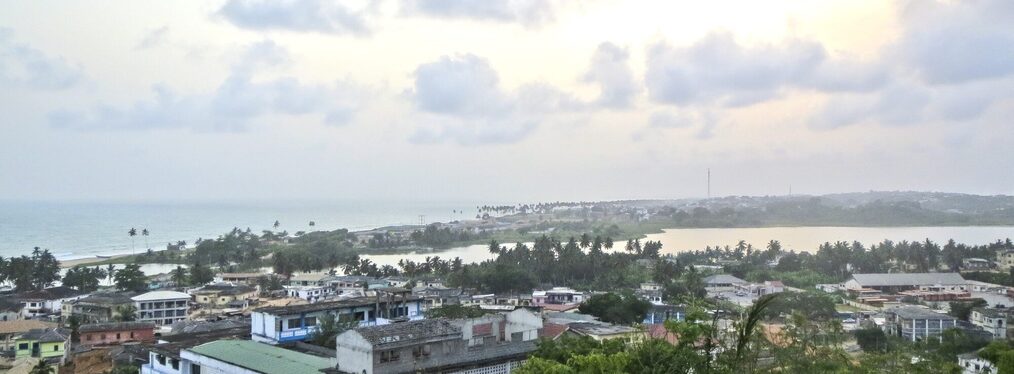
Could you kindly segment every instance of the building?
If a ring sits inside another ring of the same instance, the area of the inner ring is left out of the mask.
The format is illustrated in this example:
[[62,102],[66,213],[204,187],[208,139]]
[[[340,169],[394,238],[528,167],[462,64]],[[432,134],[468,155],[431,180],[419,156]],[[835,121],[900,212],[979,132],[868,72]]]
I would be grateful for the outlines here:
[[247,340],[217,340],[182,350],[180,356],[182,360],[180,370],[180,374],[225,373],[248,374],[320,374],[322,369],[333,368],[335,359],[302,353],[270,345]]
[[151,322],[115,322],[111,323],[85,324],[79,327],[79,344],[84,346],[103,345],[117,345],[129,342],[154,342],[154,330],[155,324]]
[[36,320],[13,320],[9,321],[4,321],[0,322],[0,351],[10,351],[16,346],[15,342],[19,336],[33,329],[44,329],[56,327],[56,323],[47,322]]
[[377,374],[414,372],[507,373],[522,364],[529,354],[535,350],[539,331],[542,327],[542,320],[533,313],[522,309],[511,312],[474,319],[462,320],[437,319],[414,321],[354,329],[341,334],[336,338],[338,363],[336,373]]
[[958,356],[958,365],[962,370],[962,374],[998,374],[998,369],[989,361],[978,356],[978,352],[963,354]]
[[13,321],[23,319],[21,312],[22,312],[23,306],[22,304],[6,298],[2,298],[0,301],[0,322],[5,321]]
[[847,290],[872,289],[890,294],[913,290],[937,292],[954,291],[968,291],[968,282],[957,273],[874,273],[872,274],[854,274],[844,285]]
[[534,305],[553,304],[562,304],[566,305],[582,303],[586,298],[584,293],[567,287],[553,287],[552,289],[543,291],[534,291],[532,295],[532,302]]
[[681,321],[685,319],[685,311],[684,307],[680,306],[661,304],[653,304],[651,308],[646,314],[642,323],[647,324],[661,324],[668,320]]
[[17,294],[14,299],[22,305],[22,309],[21,313],[24,318],[30,318],[42,315],[53,314],[58,314],[62,311],[62,304],[86,297],[87,293],[70,287],[59,286],[42,290],[28,291]]
[[31,329],[15,339],[15,358],[25,358],[30,357],[44,359],[58,359],[62,362],[66,356],[70,341],[70,332],[59,328],[46,328],[42,329]]
[[974,308],[969,315],[969,320],[973,325],[977,326],[990,333],[994,339],[1006,339],[1008,326],[1007,319],[1010,314],[1007,310],[994,308]]
[[961,266],[962,270],[975,271],[984,270],[989,270],[992,266],[991,262],[985,259],[979,258],[966,258],[962,260],[962,264]]
[[284,342],[305,340],[309,335],[316,331],[319,318],[326,314],[360,321],[360,326],[381,325],[390,323],[391,319],[422,319],[422,299],[406,295],[388,296],[365,297],[335,301],[321,302],[310,304],[256,308],[251,315],[251,336],[253,340],[273,344]]
[[189,303],[191,300],[191,296],[185,293],[172,291],[153,291],[130,298],[135,303],[137,318],[138,321],[148,321],[153,322],[157,325],[170,325],[175,322],[181,320],[188,319]]
[[190,333],[181,333],[158,337],[158,343],[149,347],[147,363],[141,366],[141,374],[180,374],[182,370],[182,364],[181,351],[207,342],[225,339],[238,339],[245,340],[249,339],[249,326],[247,326]]
[[948,329],[957,327],[957,323],[956,318],[948,315],[934,312],[926,308],[914,306],[899,306],[884,311],[886,315],[885,332],[890,335],[901,337],[902,339],[915,342],[925,340],[926,338],[938,336],[944,331]]
[[83,321],[93,323],[110,322],[117,316],[122,307],[130,305],[134,305],[134,301],[130,298],[138,294],[133,292],[112,292],[110,293],[94,293],[88,296],[68,303],[64,303],[63,308],[63,316],[69,316],[73,315],[82,318]]
[[996,252],[996,262],[998,269],[1004,272],[1010,271],[1011,268],[1014,268],[1014,249],[1001,249]]
[[253,286],[258,284],[260,277],[275,276],[261,273],[220,273],[215,276],[214,281],[216,283],[224,283],[245,284]]
[[313,303],[324,300],[335,295],[336,293],[334,287],[323,285],[310,285],[306,286],[286,286],[284,287],[287,297],[298,298]]
[[578,336],[587,336],[597,341],[601,341],[615,339],[620,339],[629,343],[633,343],[638,341],[643,338],[643,334],[637,329],[628,326],[616,325],[603,322],[593,321],[595,322],[574,322],[568,324],[568,332]]
[[305,273],[303,274],[297,274],[290,277],[289,282],[289,286],[320,286],[325,285],[325,279],[329,277],[329,275],[325,273]]
[[222,283],[214,283],[189,292],[194,296],[194,299],[198,304],[210,306],[225,306],[235,301],[243,301],[257,297],[257,288],[244,284]]
[[745,285],[749,283],[749,282],[734,276],[726,274],[716,274],[704,278],[703,281],[707,290],[712,292],[721,291],[732,291],[738,286]]

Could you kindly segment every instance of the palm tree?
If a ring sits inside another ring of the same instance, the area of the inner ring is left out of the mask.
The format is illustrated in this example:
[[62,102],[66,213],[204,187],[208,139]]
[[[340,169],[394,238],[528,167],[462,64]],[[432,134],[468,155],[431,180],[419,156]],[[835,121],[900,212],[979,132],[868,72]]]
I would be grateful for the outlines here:
[[108,264],[107,267],[106,273],[111,283],[115,274],[116,268],[114,264]]
[[277,219],[273,224],[273,228],[277,229],[278,228],[280,227],[280,223]]
[[30,370],[29,374],[51,374],[52,371],[50,366],[44,358],[40,358],[38,363]]
[[177,285],[177,287],[186,285],[187,281],[187,269],[182,267],[178,265],[175,269],[171,271],[171,278],[173,282]]
[[145,241],[145,245],[147,249],[150,249],[150,244],[149,246],[148,240],[149,232],[147,228],[143,228],[141,232],[141,235],[144,236]]
[[132,244],[132,254],[134,251],[134,238],[137,234],[138,233],[136,229],[132,227],[128,232],[129,237],[130,236]]
[[313,220],[309,221],[308,225],[310,226],[308,227],[315,227],[315,221],[311,221]]
[[122,322],[128,322],[136,320],[136,307],[132,305],[122,305],[117,307],[116,308],[116,316],[113,318],[117,321]]

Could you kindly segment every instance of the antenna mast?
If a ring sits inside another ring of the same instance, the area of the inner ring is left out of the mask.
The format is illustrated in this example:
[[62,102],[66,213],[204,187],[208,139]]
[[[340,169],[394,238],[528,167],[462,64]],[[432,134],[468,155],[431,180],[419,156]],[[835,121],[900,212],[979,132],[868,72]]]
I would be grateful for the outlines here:
[[708,168],[707,171],[707,198],[709,199],[711,198],[710,183],[711,174],[710,172],[710,168]]

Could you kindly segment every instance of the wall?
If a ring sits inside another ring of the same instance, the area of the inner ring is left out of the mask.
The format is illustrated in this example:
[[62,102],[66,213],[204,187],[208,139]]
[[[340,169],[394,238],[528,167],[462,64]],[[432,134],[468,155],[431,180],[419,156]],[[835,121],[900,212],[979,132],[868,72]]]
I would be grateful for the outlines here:
[[259,374],[259,373],[224,362],[184,350],[181,354],[180,374],[191,374],[191,365],[194,364],[201,366],[201,374]]
[[373,365],[374,359],[371,344],[354,331],[350,331],[340,334],[336,339],[336,355],[338,359],[338,367],[344,371],[348,372],[373,374]]
[[123,342],[140,341],[154,341],[154,335],[153,330],[147,329],[141,329],[137,330],[108,331],[98,332],[84,332],[80,334],[80,344],[87,345],[118,344]]

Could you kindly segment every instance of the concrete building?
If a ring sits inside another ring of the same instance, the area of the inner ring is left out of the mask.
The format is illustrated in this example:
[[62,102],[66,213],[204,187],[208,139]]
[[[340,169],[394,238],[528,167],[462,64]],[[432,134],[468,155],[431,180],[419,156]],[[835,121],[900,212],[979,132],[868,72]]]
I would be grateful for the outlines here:
[[977,352],[973,353],[963,354],[958,356],[958,364],[962,371],[962,374],[998,374],[998,369],[989,361],[978,356]]
[[962,270],[972,271],[987,270],[992,267],[992,263],[986,259],[978,258],[966,258],[962,260],[962,264],[961,266]]
[[957,273],[874,273],[870,274],[854,274],[844,285],[847,290],[871,289],[880,291],[889,294],[913,290],[934,292],[957,291],[967,291],[969,287],[967,281]]
[[1007,338],[1007,333],[1008,325],[1007,320],[1010,314],[1007,310],[992,308],[974,308],[969,315],[969,320],[973,325],[977,326],[990,333],[994,339],[1001,340]]
[[532,304],[536,305],[551,304],[562,304],[566,305],[573,304],[579,304],[585,301],[586,297],[584,293],[567,287],[553,287],[552,289],[544,291],[540,290],[532,292]]
[[244,340],[248,339],[250,330],[248,326],[187,333],[178,333],[159,337],[157,344],[151,346],[148,350],[148,361],[141,366],[140,374],[180,374],[182,370],[182,364],[181,351],[207,342],[226,339],[239,339]]
[[219,273],[214,278],[214,283],[221,283],[225,282],[227,283],[244,284],[253,286],[258,284],[258,280],[262,277],[274,276],[273,274],[255,273]]
[[15,342],[19,336],[33,329],[44,329],[56,327],[55,323],[36,320],[13,320],[9,321],[0,321],[0,351],[12,351],[15,347]]
[[707,290],[712,292],[719,291],[733,291],[737,286],[749,284],[749,282],[734,276],[726,274],[716,274],[704,278],[703,281]]
[[15,358],[23,358],[58,359],[62,362],[66,357],[67,351],[70,341],[70,331],[57,328],[47,328],[43,329],[32,329],[15,339]]
[[1004,272],[1008,271],[1012,268],[1014,268],[1014,249],[1001,249],[996,252],[996,262],[998,269]]
[[207,374],[218,373],[241,374],[320,374],[321,370],[334,367],[335,357],[328,358],[294,351],[266,344],[245,340],[218,340],[182,350],[180,354],[181,359],[180,374]]
[[359,320],[361,326],[380,325],[390,323],[392,319],[422,319],[422,299],[405,295],[389,295],[387,296],[367,297],[300,305],[268,307],[255,309],[251,315],[251,335],[253,340],[271,344],[304,340],[311,334],[317,330],[319,318],[327,314],[343,318]]
[[72,315],[81,317],[85,322],[92,323],[111,322],[117,315],[118,309],[124,306],[130,305],[134,305],[134,301],[130,298],[138,294],[133,292],[113,292],[109,293],[94,293],[88,296],[68,303],[64,303],[63,307],[63,316],[68,316]]
[[218,307],[225,306],[235,301],[242,301],[251,299],[257,296],[257,288],[244,284],[222,283],[214,283],[188,292],[194,296],[194,300],[199,304],[209,306]]
[[110,345],[117,345],[129,342],[154,342],[154,330],[155,324],[151,322],[115,322],[111,323],[85,324],[79,327],[79,344],[83,346]]
[[934,312],[926,308],[914,306],[899,306],[884,311],[887,317],[886,319],[885,328],[887,334],[897,336],[909,341],[921,341],[933,337],[939,336],[943,331],[957,326],[957,322],[956,318],[948,315]]
[[130,298],[135,303],[137,318],[138,321],[149,321],[159,325],[170,325],[175,322],[181,320],[188,319],[189,303],[191,300],[191,295],[185,293],[172,291],[153,291]]
[[336,338],[338,363],[336,373],[376,374],[415,372],[492,374],[507,373],[521,365],[530,353],[535,350],[539,331],[542,327],[542,320],[530,311],[519,309],[512,312],[475,319],[461,320],[433,319],[361,328],[344,332]]
[[60,286],[42,290],[22,292],[16,295],[14,299],[22,305],[22,309],[21,313],[24,318],[30,318],[42,315],[51,314],[59,314],[62,310],[62,305],[85,297],[88,293],[68,287]]

